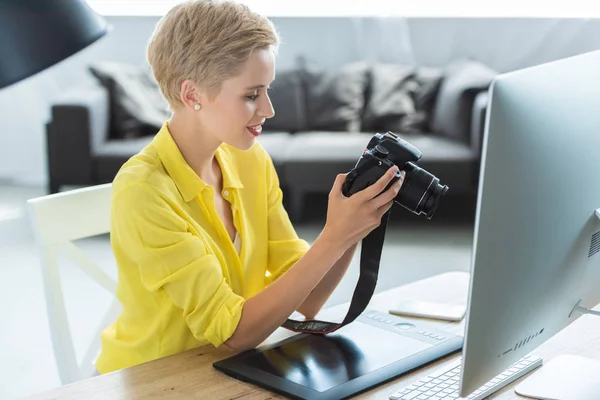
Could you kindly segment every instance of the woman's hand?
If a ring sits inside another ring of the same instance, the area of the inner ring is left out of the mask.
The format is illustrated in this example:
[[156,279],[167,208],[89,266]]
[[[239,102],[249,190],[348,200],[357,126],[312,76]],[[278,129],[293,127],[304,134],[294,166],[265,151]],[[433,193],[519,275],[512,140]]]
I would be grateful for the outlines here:
[[342,186],[348,174],[339,174],[336,179],[329,195],[328,207],[326,224],[322,234],[331,242],[345,250],[365,237],[373,230],[380,225],[382,216],[389,210],[404,181],[405,174],[403,170],[400,177],[387,191],[383,192],[398,171],[397,165],[389,169],[378,181],[365,189],[356,193],[350,197],[346,197],[342,192]]

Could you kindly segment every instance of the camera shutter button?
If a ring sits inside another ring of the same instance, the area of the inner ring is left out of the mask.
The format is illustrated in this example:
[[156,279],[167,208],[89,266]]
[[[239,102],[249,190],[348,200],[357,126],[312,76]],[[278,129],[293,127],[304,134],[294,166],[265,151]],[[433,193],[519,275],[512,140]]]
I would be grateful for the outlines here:
[[387,158],[388,154],[389,154],[388,150],[384,147],[380,145],[378,145],[372,150],[372,154],[377,157],[382,158]]

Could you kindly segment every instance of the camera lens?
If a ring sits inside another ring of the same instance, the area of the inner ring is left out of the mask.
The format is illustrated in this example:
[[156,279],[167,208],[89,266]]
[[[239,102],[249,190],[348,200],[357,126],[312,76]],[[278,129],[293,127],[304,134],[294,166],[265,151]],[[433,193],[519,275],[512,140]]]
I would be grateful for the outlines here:
[[404,183],[400,191],[396,197],[395,201],[410,211],[418,215],[425,214],[429,220],[437,209],[441,199],[448,190],[448,186],[439,184],[439,179],[427,171],[410,162],[402,169],[406,172]]
[[427,216],[428,219],[431,219],[437,209],[441,199],[446,193],[449,189],[448,186],[439,184],[439,179],[435,177],[432,185],[427,192],[423,202],[423,211]]

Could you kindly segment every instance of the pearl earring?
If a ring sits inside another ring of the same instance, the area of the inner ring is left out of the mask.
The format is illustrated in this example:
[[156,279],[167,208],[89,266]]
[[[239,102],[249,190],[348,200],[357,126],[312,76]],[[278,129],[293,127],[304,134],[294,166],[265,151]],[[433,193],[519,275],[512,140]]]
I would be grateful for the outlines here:
[[195,110],[197,111],[201,109],[201,108],[200,104],[195,104],[194,107]]

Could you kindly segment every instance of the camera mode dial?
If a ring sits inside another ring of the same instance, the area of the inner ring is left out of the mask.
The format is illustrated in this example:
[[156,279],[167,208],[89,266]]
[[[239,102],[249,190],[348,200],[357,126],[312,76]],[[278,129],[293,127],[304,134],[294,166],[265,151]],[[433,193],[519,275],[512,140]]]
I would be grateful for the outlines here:
[[376,145],[372,151],[372,153],[375,157],[382,158],[387,158],[389,154],[389,151],[384,147],[380,145]]

